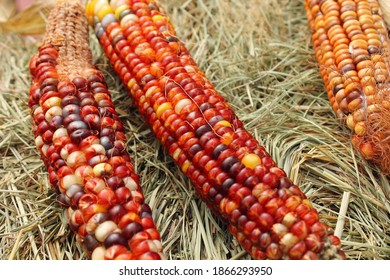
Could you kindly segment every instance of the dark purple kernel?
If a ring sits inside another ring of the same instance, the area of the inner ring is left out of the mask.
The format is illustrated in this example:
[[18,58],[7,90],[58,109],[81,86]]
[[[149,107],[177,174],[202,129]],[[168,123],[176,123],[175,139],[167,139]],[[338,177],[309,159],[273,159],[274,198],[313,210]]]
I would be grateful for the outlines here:
[[84,122],[79,120],[78,121],[74,121],[70,123],[69,124],[67,127],[68,134],[70,134],[75,131],[79,129],[88,129],[88,125]]
[[72,104],[70,104],[63,107],[62,112],[62,114],[64,118],[70,115],[71,114],[75,114],[79,115],[80,113],[80,107],[78,105]]
[[77,95],[80,100],[82,100],[88,98],[93,98],[94,100],[93,94],[91,92],[87,91],[81,91],[83,92],[79,92],[78,95]]
[[113,245],[121,245],[125,246],[127,245],[127,241],[126,238],[123,237],[121,233],[115,232],[110,234],[109,234],[104,241],[104,246],[107,248],[111,247]]
[[56,129],[62,126],[64,118],[61,116],[55,115],[57,116],[54,116],[51,120],[49,124],[50,124],[50,127]]
[[215,116],[209,119],[209,121],[208,121],[210,126],[213,126],[220,121],[224,120],[224,118],[222,116],[218,115],[216,116]]
[[221,166],[222,170],[226,172],[228,172],[230,169],[234,164],[239,162],[239,159],[235,156],[230,156],[228,157],[222,161]]
[[260,178],[259,180],[258,176],[253,175],[249,177],[244,181],[244,183],[243,184],[248,187],[251,188],[255,186],[256,184],[260,183]]
[[189,150],[188,148],[188,156],[191,160],[193,158],[196,153],[204,149],[203,148],[200,144],[195,144],[191,146]]
[[92,235],[88,234],[85,237],[83,242],[87,250],[91,252],[97,247],[100,245],[99,243]]
[[147,213],[151,214],[152,212],[152,211],[149,205],[144,203],[143,205],[142,203],[141,210],[140,209],[141,213]]
[[[204,93],[202,89],[198,88],[193,88],[189,90],[187,88],[183,88],[187,91],[187,93],[191,98],[195,98],[196,96],[203,95]],[[211,107],[209,108],[211,108],[215,107],[211,104],[209,104]],[[201,111],[204,112],[203,108],[200,108]],[[208,106],[208,105],[205,105],[205,109]],[[208,104],[207,102],[202,104]]]
[[65,207],[69,207],[71,203],[71,202],[68,197],[67,197],[63,194],[61,194],[57,196],[57,198],[58,202],[62,205],[61,206]]
[[103,82],[103,78],[99,75],[95,74],[91,75],[87,78],[87,79],[89,86],[93,83],[96,82]]
[[85,78],[79,77],[77,77],[73,79],[72,82],[80,92],[81,91],[87,90],[87,80]]
[[209,198],[213,199],[218,193],[218,191],[213,187],[211,187],[208,192],[208,194]]
[[43,95],[51,91],[55,92],[56,90],[57,92],[57,87],[53,85],[49,85],[47,86],[43,88],[42,87],[41,94]]
[[246,215],[242,215],[237,219],[237,223],[238,229],[242,230],[246,223],[247,223],[248,219]]
[[109,187],[113,190],[115,190],[120,187],[122,187],[124,186],[124,182],[123,181],[120,177],[116,176],[115,176],[108,178],[106,182],[108,186]]
[[73,95],[68,95],[63,98],[61,102],[61,106],[64,107],[67,105],[71,104],[78,105],[80,104],[80,99]]
[[137,222],[133,222],[127,225],[123,228],[122,233],[123,237],[129,240],[137,233],[143,230],[143,229],[142,225]]
[[127,211],[122,205],[118,204],[116,205],[115,205],[108,210],[110,217],[114,222],[119,220],[123,215],[127,213]]
[[116,138],[114,138],[115,133],[113,129],[111,128],[109,128],[105,127],[107,128],[102,128],[101,132],[100,133],[101,136],[109,136],[112,141]]
[[226,179],[223,183],[222,183],[220,191],[223,194],[227,194],[229,189],[234,183],[235,181],[231,178]]
[[175,42],[179,41],[177,37],[173,36],[167,36],[165,39],[169,42]]
[[71,114],[66,117],[65,117],[63,121],[63,125],[66,127],[71,123],[75,121],[82,121],[82,117],[80,115],[76,114]]
[[198,139],[199,138],[207,132],[211,131],[212,130],[210,126],[207,124],[200,126],[197,130],[196,128],[195,135]]
[[200,111],[203,112],[211,108],[215,108],[213,107],[215,106],[207,102],[205,103],[203,103],[200,105],[199,106]]
[[88,129],[78,129],[71,133],[70,137],[72,141],[72,142],[76,143],[80,143],[82,140],[91,135],[91,131]]
[[219,193],[215,196],[214,201],[214,202],[216,205],[220,205],[219,204],[224,197],[221,193]]
[[237,162],[233,164],[229,170],[229,175],[233,177],[236,177],[242,169],[246,168],[245,167],[241,162]]
[[117,156],[121,156],[121,153],[122,151],[114,147],[115,148],[108,149],[106,152],[107,157],[109,158]]
[[217,159],[218,159],[218,158],[222,151],[226,150],[227,148],[228,150],[228,146],[225,146],[227,145],[220,143],[222,144],[220,144],[216,147],[215,148],[212,153],[212,155],[211,153],[212,158]]
[[72,196],[71,201],[72,209],[77,209],[78,207],[78,203],[80,199],[84,194],[84,193],[85,192],[81,191],[76,193]]

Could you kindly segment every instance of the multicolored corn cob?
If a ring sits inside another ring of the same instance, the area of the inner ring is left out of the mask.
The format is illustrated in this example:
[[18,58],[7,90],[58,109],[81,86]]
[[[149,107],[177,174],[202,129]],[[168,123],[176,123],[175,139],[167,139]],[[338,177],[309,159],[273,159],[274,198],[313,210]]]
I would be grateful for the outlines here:
[[304,0],[308,19],[312,33],[313,45],[320,69],[332,107],[338,118],[345,120],[347,125],[353,132],[352,142],[366,159],[373,160],[386,174],[390,174],[390,48],[388,33],[377,0],[351,0],[347,1],[323,0]]
[[330,234],[328,227],[319,220],[319,215],[305,195],[274,162],[265,150],[244,127],[229,105],[213,86],[196,64],[183,44],[176,36],[175,30],[169,19],[154,1],[146,0],[129,1],[119,0],[115,1],[97,0],[88,2],[86,9],[87,16],[111,64],[122,80],[134,102],[156,136],[176,163],[192,182],[198,194],[217,215],[227,222],[230,231],[254,259],[339,259],[344,258],[339,239]]
[[91,53],[88,44],[88,26],[83,7],[77,0],[59,0],[50,14],[45,37],[37,55],[31,58],[30,69],[33,79],[30,91],[29,105],[33,122],[33,129],[36,145],[47,168],[51,185],[58,195],[59,202],[67,208],[69,226],[76,234],[78,240],[92,259],[163,259],[160,235],[156,228],[150,207],[145,203],[138,176],[134,172],[134,168],[125,147],[126,139],[123,126],[115,109],[101,72],[92,65]]

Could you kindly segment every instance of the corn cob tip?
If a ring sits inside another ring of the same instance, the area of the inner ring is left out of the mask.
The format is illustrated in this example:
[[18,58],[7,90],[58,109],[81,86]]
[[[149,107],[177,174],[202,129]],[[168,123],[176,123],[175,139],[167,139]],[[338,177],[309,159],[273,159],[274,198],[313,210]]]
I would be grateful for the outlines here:
[[379,87],[378,92],[376,104],[378,104],[375,111],[367,115],[366,130],[364,136],[353,136],[353,145],[360,151],[364,158],[371,160],[377,165],[385,175],[390,175],[390,103],[389,99],[390,95],[390,86],[386,84],[386,87],[380,88]]

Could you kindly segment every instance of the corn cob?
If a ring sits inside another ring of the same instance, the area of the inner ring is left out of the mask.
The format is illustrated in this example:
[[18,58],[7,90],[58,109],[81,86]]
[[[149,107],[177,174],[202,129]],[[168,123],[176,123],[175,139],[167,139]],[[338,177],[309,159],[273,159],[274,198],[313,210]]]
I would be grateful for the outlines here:
[[371,160],[379,166],[385,174],[390,174],[390,105],[389,101],[390,87],[390,76],[389,39],[386,27],[379,8],[377,0],[355,0],[351,1],[317,0],[306,0],[305,5],[308,19],[312,34],[313,45],[331,105],[338,118],[343,119],[352,131],[352,142],[366,159]]
[[338,238],[330,234],[329,229],[324,223],[320,222],[318,214],[302,191],[288,178],[283,170],[278,167],[265,150],[244,127],[224,98],[218,93],[202,71],[198,67],[183,44],[177,38],[174,28],[169,19],[156,2],[148,0],[128,1],[115,1],[100,0],[88,2],[86,9],[87,16],[111,64],[126,87],[134,103],[166,150],[176,163],[187,176],[195,187],[196,192],[215,213],[228,223],[228,228],[242,246],[254,259],[339,259],[345,257]]
[[378,0],[380,6],[383,12],[385,22],[386,22],[389,31],[390,33],[390,2],[387,0]]
[[160,235],[152,218],[150,207],[145,202],[141,187],[130,158],[125,149],[126,139],[123,126],[115,109],[101,72],[92,65],[91,53],[88,44],[88,26],[83,7],[77,0],[59,0],[50,14],[45,37],[38,53],[30,60],[30,70],[33,80],[30,90],[29,105],[33,122],[33,129],[36,145],[48,171],[50,184],[58,196],[58,201],[67,209],[68,223],[88,256],[94,259],[163,259]]

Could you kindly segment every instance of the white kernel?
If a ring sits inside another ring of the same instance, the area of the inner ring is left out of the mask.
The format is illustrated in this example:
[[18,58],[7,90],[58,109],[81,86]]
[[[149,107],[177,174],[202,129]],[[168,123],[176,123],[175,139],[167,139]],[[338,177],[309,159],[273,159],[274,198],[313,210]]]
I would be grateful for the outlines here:
[[50,108],[46,111],[45,116],[45,118],[47,122],[50,122],[54,116],[61,116],[62,114],[62,108],[58,106],[54,106]]
[[96,247],[93,251],[91,257],[92,260],[104,260],[104,257],[106,250],[103,246],[98,246],[100,247]]
[[175,107],[175,111],[177,114],[181,114],[180,113],[185,106],[192,104],[192,101],[190,99],[186,98],[183,99],[178,102],[177,103]]
[[68,136],[67,129],[65,128],[58,128],[54,133],[52,139],[53,141],[59,138],[64,136]]
[[95,231],[95,235],[96,239],[100,242],[104,242],[104,241],[107,237],[107,236],[113,232],[119,231],[119,230],[116,224],[112,221],[106,221],[98,225],[98,226]]
[[124,183],[127,188],[132,191],[134,191],[138,189],[138,186],[134,180],[130,177],[127,177],[123,178]]

